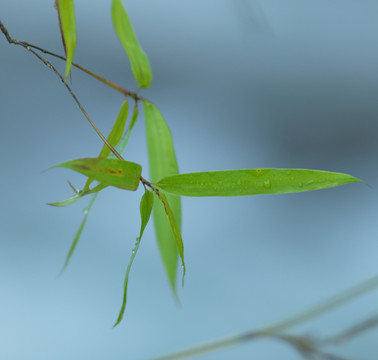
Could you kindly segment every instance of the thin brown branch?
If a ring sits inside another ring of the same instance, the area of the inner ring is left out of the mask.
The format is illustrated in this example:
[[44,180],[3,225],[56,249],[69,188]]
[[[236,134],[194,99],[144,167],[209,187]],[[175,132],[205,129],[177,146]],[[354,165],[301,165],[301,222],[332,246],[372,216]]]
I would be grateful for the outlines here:
[[160,194],[160,193],[159,189],[155,188],[152,184],[141,176],[140,179],[144,187],[149,187],[157,196],[159,200],[160,200],[164,207],[165,212],[167,215],[168,217],[168,212],[167,207],[164,200],[162,198]]
[[377,315],[370,318],[360,322],[349,328],[327,339],[323,340],[323,343],[327,345],[338,345],[346,342],[351,340],[360,335],[364,332],[368,331],[378,326],[378,315]]
[[[100,81],[105,84],[119,92],[123,93],[124,95],[132,98],[136,101],[144,100],[144,97],[138,96],[139,89],[135,92],[128,90],[117,84],[103,77],[80,65],[76,63],[72,62],[72,66],[77,68]],[[22,42],[15,40],[10,37],[8,31],[0,21],[2,31],[6,37],[9,43],[18,44],[24,44],[24,45],[42,52],[43,53],[57,58],[65,61],[66,57],[57,54],[35,45],[22,41]]]
[[[126,96],[128,96],[132,98],[136,101],[143,100],[144,98],[138,95],[138,92],[133,92],[124,88],[121,86],[101,76],[82,66],[74,62],[72,62],[72,66],[73,66],[93,77],[112,88],[122,93]],[[55,57],[65,61],[66,57],[56,54],[40,47],[24,42],[26,44],[30,47],[38,50],[44,53]]]
[[160,201],[164,204],[163,200],[161,198],[159,190],[156,188],[148,181],[141,176],[140,179],[140,180],[145,188],[146,186],[150,188],[158,197]]
[[79,107],[82,112],[89,122],[93,128],[103,141],[109,148],[118,159],[123,160],[122,156],[121,156],[107,140],[93,122],[73,92],[70,87],[61,75],[51,63],[46,59],[41,56],[32,49],[30,45],[24,42],[21,42],[11,37],[2,22],[0,20],[0,29],[3,33],[7,39],[10,44],[20,45],[21,46],[34,55],[40,60],[48,67],[53,70],[60,79],[67,89]]

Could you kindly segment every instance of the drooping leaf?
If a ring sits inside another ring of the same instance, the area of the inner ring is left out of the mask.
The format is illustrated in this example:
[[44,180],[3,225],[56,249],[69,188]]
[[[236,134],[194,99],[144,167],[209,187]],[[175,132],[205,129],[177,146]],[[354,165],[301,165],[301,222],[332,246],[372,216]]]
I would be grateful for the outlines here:
[[[150,170],[150,175],[151,181],[156,182],[164,177],[178,174],[178,167],[171,134],[169,129],[160,111],[152,104],[147,101],[143,101],[145,117]],[[162,203],[160,201],[155,203],[153,210],[155,228],[159,249],[166,272],[174,293],[176,288],[176,281],[178,252],[175,240],[172,233],[170,224],[168,220]],[[181,201],[179,197],[167,195],[167,199],[171,207],[174,217],[179,228],[181,224]]]
[[83,158],[70,161],[64,162],[54,166],[55,167],[65,167],[85,175],[105,184],[127,190],[135,191],[138,187],[142,168],[139,164],[122,160],[116,159],[86,158]]
[[128,281],[130,270],[139,247],[142,236],[150,218],[151,213],[153,206],[154,200],[154,196],[152,192],[147,189],[141,200],[140,208],[141,222],[140,234],[136,241],[131,257],[128,264],[125,276],[124,283],[123,299],[121,309],[118,316],[117,320],[113,327],[117,326],[121,321],[123,317],[126,305],[127,299],[127,291]]
[[164,194],[160,192],[159,196],[163,203],[165,212],[169,222],[171,229],[172,233],[174,237],[179,255],[181,259],[182,265],[183,270],[182,285],[184,284],[184,278],[186,270],[185,266],[184,257],[184,247],[181,234],[180,229],[175,219],[174,215],[168,202],[167,198]]
[[62,269],[60,273],[61,274],[64,272],[67,267],[75,249],[85,225],[88,218],[89,213],[92,208],[95,201],[99,193],[95,193],[92,197],[88,206],[84,211],[84,217],[76,234],[72,243],[64,264]]
[[74,4],[73,0],[57,0],[57,6],[59,19],[59,23],[62,36],[63,40],[63,43],[66,55],[66,59],[65,80],[68,76],[69,75],[73,59],[75,49],[76,45],[76,29],[74,8]]
[[148,58],[140,46],[135,34],[128,15],[123,5],[121,0],[112,0],[112,7],[111,11],[113,24],[115,31],[123,47],[129,58],[133,74],[140,87],[145,88],[149,87],[152,80],[152,74]]
[[346,174],[333,172],[315,170],[299,169],[251,169],[247,170],[237,170],[223,171],[203,172],[183,174],[163,178],[155,185],[167,192],[175,195],[200,197],[207,196],[238,196],[262,194],[269,194],[290,193],[308,191],[321,189],[338,186],[343,184],[362,181],[354,177]]

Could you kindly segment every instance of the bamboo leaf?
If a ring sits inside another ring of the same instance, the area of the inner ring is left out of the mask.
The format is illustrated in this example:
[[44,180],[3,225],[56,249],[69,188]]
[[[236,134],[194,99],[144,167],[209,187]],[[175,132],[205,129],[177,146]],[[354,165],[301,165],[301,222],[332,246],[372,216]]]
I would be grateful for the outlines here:
[[51,206],[62,207],[70,205],[74,203],[82,197],[86,195],[93,194],[98,192],[109,186],[102,183],[98,184],[98,185],[91,189],[85,190],[81,190],[71,197],[65,200],[57,202],[47,204]]
[[76,45],[76,28],[75,21],[74,4],[73,0],[57,0],[57,5],[59,20],[60,29],[63,39],[63,43],[66,55],[66,59],[65,80],[68,76],[69,75],[73,59],[75,49]]
[[185,266],[184,257],[184,247],[180,230],[173,213],[170,207],[166,196],[162,193],[158,194],[163,203],[165,212],[167,216],[171,229],[173,235],[176,243],[177,249],[179,253],[181,259],[182,265],[183,270],[182,285],[184,284],[184,278],[186,270]]
[[140,46],[135,34],[129,18],[121,0],[113,0],[111,9],[112,19],[115,31],[123,47],[129,58],[133,74],[140,87],[145,88],[149,87],[152,80],[152,74],[148,58]]
[[92,198],[88,206],[84,211],[84,217],[76,234],[71,245],[70,249],[68,253],[64,264],[60,273],[60,275],[64,272],[67,267],[75,249],[85,225],[88,218],[89,213],[92,208],[97,197],[99,193],[95,193],[92,197]]
[[[98,192],[107,187],[108,185],[101,183],[91,189],[90,189],[83,194],[83,191],[79,192],[81,196],[76,198],[74,195],[71,199],[74,198],[72,202],[77,201],[81,197],[88,194],[94,194],[91,200],[89,205],[86,209],[84,218],[75,236],[64,265],[62,271],[67,267],[70,260],[78,242],[85,225],[90,212],[98,195]],[[120,154],[124,151],[127,145],[131,130],[134,125],[136,121],[138,112],[135,106],[130,125],[127,131],[118,143],[117,150]],[[49,204],[56,206],[66,206],[61,203],[65,202],[61,202],[59,203],[55,203]],[[111,152],[110,157],[114,156]],[[122,112],[122,107],[127,105],[123,105],[121,108]]]
[[[130,136],[131,133],[136,122],[138,115],[138,109],[137,102],[136,102],[131,118],[131,120],[128,128],[125,133],[117,144],[116,149],[119,153],[123,153],[128,143]],[[111,152],[110,157],[114,157],[114,153],[113,155]]]
[[82,197],[82,194],[81,196],[79,192],[71,197],[65,200],[57,202],[52,203],[48,203],[48,205],[58,207],[62,207],[67,206],[72,204]]
[[[116,146],[122,137],[125,127],[127,121],[128,109],[128,103],[126,99],[122,104],[120,111],[114,124],[106,140],[114,147]],[[107,158],[111,154],[111,150],[105,143],[99,155],[99,158]],[[83,190],[88,190],[91,183],[94,179],[88,178]]]
[[139,164],[122,160],[114,159],[88,158],[83,158],[70,161],[64,162],[54,166],[55,167],[65,167],[83,174],[105,184],[127,190],[135,191],[138,187],[142,168]]
[[205,172],[191,173],[165,177],[158,182],[156,186],[170,194],[199,197],[206,196],[240,196],[262,194],[272,194],[302,192],[321,189],[338,186],[343,184],[362,181],[348,174],[316,170],[298,169],[250,169],[248,170],[237,170]]
[[[152,104],[145,100],[143,102],[145,115],[147,139],[150,169],[150,175],[151,181],[156,182],[164,177],[178,174],[178,167],[171,134],[169,129],[160,111]],[[154,205],[153,212],[156,236],[161,256],[169,281],[174,292],[176,288],[176,281],[178,252],[175,240],[172,233],[170,224],[167,218],[163,204],[159,201]],[[171,207],[174,217],[179,228],[181,223],[181,201],[179,197],[167,195],[167,199]]]
[[149,221],[154,201],[154,196],[151,191],[145,190],[145,194],[142,197],[140,206],[141,224],[140,232],[139,236],[136,240],[135,246],[133,248],[131,257],[128,264],[125,276],[124,283],[123,300],[121,308],[116,322],[113,327],[117,326],[121,321],[123,317],[126,305],[127,299],[127,289],[130,270],[138,250],[143,233]]
[[[115,122],[107,139],[109,143],[113,146],[116,146],[122,137],[125,127],[127,119],[128,111],[128,102],[126,99],[122,104],[120,111]],[[105,144],[104,145],[99,155],[99,158],[106,158],[110,155],[111,151],[109,147]]]

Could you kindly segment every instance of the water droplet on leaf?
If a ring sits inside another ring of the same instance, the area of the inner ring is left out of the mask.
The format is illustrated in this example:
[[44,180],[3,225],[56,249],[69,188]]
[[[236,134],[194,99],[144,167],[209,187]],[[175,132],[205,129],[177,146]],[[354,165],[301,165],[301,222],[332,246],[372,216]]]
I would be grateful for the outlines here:
[[267,189],[271,188],[271,181],[269,180],[265,180],[263,184],[266,189],[267,187]]

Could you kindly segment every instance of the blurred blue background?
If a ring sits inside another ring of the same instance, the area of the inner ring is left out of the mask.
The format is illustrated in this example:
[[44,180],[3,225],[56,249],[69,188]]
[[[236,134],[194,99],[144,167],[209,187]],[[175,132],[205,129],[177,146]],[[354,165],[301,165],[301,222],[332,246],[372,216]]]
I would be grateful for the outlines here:
[[[67,177],[79,188],[84,178],[66,170],[41,171],[64,160],[97,155],[102,144],[56,76],[23,48],[9,45],[0,35],[0,150],[2,154],[0,222],[0,359],[37,359],[145,359],[270,324],[310,306],[377,273],[378,147],[378,5],[377,1],[328,0],[306,1],[240,0],[176,1],[130,0],[125,2],[139,39],[150,59],[154,76],[151,88],[141,93],[158,106],[172,130],[181,172],[264,167],[312,168],[350,173],[367,181],[373,189],[360,184],[300,194],[235,198],[183,198],[183,232],[187,270],[185,287],[179,290],[182,307],[176,306],[164,274],[151,224],[147,229],[132,270],[125,319],[117,328],[111,329],[121,305],[124,272],[140,225],[138,210],[142,190],[132,193],[108,189],[99,196],[66,274],[57,277],[82,217],[88,198],[62,210],[45,205],[71,196]],[[78,39],[75,61],[133,91],[137,88],[126,56],[114,33],[110,17],[110,1],[81,0],[75,3]],[[12,36],[58,53],[63,53],[53,1],[12,0],[0,2],[0,17]],[[123,100],[120,94],[74,69],[72,75],[74,92],[102,131],[108,133]],[[291,331],[295,333],[328,336],[377,313],[377,291]],[[290,360],[300,357],[291,347],[270,340],[252,342],[199,358],[207,360],[244,359]],[[376,359],[378,333],[375,329],[342,347],[329,350],[349,358]],[[147,176],[147,157],[142,116],[127,147],[127,159],[142,163]],[[65,63],[52,58],[53,63],[63,72]]]

